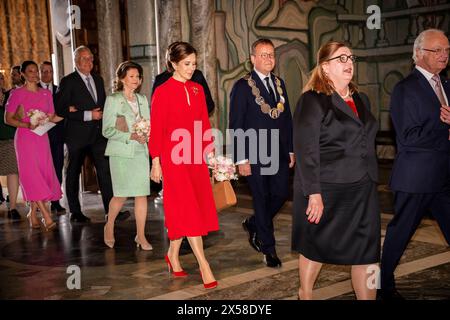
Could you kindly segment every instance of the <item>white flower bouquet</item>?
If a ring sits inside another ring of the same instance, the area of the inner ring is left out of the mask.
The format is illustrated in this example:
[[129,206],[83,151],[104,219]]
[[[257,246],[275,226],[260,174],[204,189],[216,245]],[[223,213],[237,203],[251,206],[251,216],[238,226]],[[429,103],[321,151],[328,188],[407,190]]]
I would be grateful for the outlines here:
[[148,138],[150,135],[150,120],[148,119],[142,118],[138,118],[134,124],[132,126],[132,133],[136,133],[139,136],[145,136]]
[[34,126],[40,126],[45,124],[49,122],[49,118],[47,114],[45,112],[35,109],[31,109],[31,110],[27,112],[27,115],[30,119],[30,123]]

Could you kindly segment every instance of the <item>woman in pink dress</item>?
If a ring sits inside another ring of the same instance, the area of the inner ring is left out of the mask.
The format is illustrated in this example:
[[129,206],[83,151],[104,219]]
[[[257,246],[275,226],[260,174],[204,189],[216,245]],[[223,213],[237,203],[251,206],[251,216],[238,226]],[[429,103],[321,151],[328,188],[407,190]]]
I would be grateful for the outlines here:
[[[32,61],[24,61],[21,66],[21,72],[26,81],[24,86],[12,91],[6,106],[5,123],[18,128],[15,135],[15,147],[17,158],[20,184],[22,189],[24,200],[31,202],[31,209],[27,216],[30,222],[31,228],[39,228],[40,224],[36,213],[38,206],[43,216],[41,220],[44,228],[48,231],[56,227],[56,223],[52,220],[49,209],[46,204],[47,201],[57,201],[62,197],[61,188],[54,169],[47,132],[40,136],[32,131],[38,126],[30,123],[30,118],[27,114],[32,109],[41,111],[47,114],[51,122],[55,122],[63,120],[54,114],[54,107],[51,91],[44,89],[38,87],[39,78],[38,73],[38,67],[36,63]],[[22,115],[21,108],[18,107],[23,107],[23,113]]]

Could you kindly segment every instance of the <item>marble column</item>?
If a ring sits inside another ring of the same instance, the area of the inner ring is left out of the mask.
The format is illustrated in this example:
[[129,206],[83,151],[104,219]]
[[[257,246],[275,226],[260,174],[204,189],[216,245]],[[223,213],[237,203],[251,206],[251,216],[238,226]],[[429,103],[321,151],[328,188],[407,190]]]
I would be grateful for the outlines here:
[[217,65],[215,30],[215,0],[191,0],[191,35],[192,43],[198,52],[197,62],[197,66],[204,74],[211,92],[216,107],[214,113],[211,123],[212,127],[217,127],[217,118],[219,106],[218,103]]
[[123,62],[121,36],[120,13],[119,2],[116,0],[97,0],[96,5],[98,28],[99,52],[100,67],[101,75],[104,78],[106,94],[111,94],[116,69],[119,63]]
[[160,64],[161,71],[166,70],[165,62],[165,58],[166,52],[168,45],[175,41],[182,41],[181,26],[181,0],[158,0],[158,28]]

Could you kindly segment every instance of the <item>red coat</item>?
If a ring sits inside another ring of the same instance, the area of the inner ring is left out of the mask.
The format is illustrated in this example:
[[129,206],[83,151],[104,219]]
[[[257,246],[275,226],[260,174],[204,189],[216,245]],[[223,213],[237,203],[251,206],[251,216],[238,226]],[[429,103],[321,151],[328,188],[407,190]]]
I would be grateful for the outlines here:
[[[172,240],[186,236],[190,237],[206,235],[209,231],[215,231],[219,229],[218,221],[209,174],[204,155],[205,148],[211,144],[212,138],[202,141],[203,134],[211,128],[208,117],[205,96],[202,86],[191,81],[185,83],[175,80],[173,77],[156,89],[153,95],[151,105],[151,132],[149,142],[149,150],[152,158],[160,157],[163,178],[165,226],[168,230],[168,237]],[[188,103],[187,93],[189,95],[190,105]]]

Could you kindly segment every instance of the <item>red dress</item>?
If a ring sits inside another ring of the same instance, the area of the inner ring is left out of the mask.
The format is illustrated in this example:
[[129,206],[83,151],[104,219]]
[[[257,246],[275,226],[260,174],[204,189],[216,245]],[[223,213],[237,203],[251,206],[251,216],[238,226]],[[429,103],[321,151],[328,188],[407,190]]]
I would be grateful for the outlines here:
[[156,89],[153,95],[151,105],[151,132],[149,142],[149,150],[152,158],[160,157],[163,178],[165,226],[168,230],[169,239],[174,240],[186,236],[190,237],[206,235],[209,231],[215,231],[219,229],[218,221],[209,174],[204,155],[210,148],[212,139],[202,139],[205,132],[211,128],[208,117],[205,96],[202,86],[191,81],[181,82],[176,80],[172,77]]

